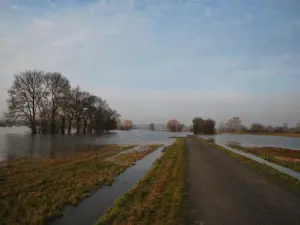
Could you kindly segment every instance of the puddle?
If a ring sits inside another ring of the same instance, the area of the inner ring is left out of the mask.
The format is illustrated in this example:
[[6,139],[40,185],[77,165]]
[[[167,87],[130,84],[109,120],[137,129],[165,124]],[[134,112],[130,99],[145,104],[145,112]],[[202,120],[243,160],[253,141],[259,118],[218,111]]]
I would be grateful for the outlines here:
[[[64,216],[58,219],[51,224],[54,225],[91,225],[111,207],[116,199],[124,194],[130,190],[136,182],[142,178],[145,174],[152,166],[155,160],[161,156],[164,147],[160,147],[155,151],[151,153],[139,161],[132,167],[128,168],[125,172],[118,176],[112,186],[106,186],[100,189],[96,192],[90,197],[84,200],[76,207],[70,206],[66,206],[64,212]],[[170,140],[166,145],[172,144],[175,140]]]

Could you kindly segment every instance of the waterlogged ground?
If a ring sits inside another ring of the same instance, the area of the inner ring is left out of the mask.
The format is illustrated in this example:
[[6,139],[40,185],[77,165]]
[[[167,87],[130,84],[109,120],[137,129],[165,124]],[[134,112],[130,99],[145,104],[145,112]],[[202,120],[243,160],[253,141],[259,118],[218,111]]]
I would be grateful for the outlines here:
[[[9,162],[0,166],[0,224],[14,225],[15,224],[42,224],[49,220],[61,215],[63,209],[66,204],[76,205],[83,199],[104,185],[111,184],[116,176],[132,165],[138,160],[157,149],[159,145],[152,145],[144,148],[143,151],[138,151],[123,153],[133,146],[126,146],[108,145],[101,148],[88,151],[71,154],[55,158],[37,158],[33,159],[25,158]],[[114,160],[107,160],[113,157],[114,155]]]
[[116,225],[135,224],[144,225],[148,224],[155,225],[179,225],[183,224],[184,215],[183,200],[183,195],[185,168],[185,154],[184,139],[179,137],[174,144],[166,148],[165,152],[161,158],[157,160],[152,169],[126,194],[117,200],[115,202],[111,209],[108,210],[106,214],[97,221],[95,225],[105,225],[109,224]]
[[300,151],[295,150],[278,148],[270,147],[249,147],[247,148],[232,144],[229,146],[245,152],[253,154],[274,163],[284,166],[295,171],[300,172]]

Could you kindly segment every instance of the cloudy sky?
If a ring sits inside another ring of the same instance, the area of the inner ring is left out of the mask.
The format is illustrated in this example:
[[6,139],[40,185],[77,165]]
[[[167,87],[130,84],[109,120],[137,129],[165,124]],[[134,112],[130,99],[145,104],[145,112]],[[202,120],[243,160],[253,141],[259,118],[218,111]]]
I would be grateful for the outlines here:
[[0,111],[6,111],[6,90],[11,84],[13,75],[26,69],[41,69],[47,71],[58,71],[70,79],[71,83],[101,96],[125,118],[131,119],[136,123],[163,123],[170,118],[175,118],[184,123],[189,124],[194,116],[211,117],[220,122],[234,116],[240,116],[245,124],[260,122],[267,124],[281,124],[287,121],[291,126],[300,120],[300,0],[294,0],[163,0],[47,0],[0,0]]

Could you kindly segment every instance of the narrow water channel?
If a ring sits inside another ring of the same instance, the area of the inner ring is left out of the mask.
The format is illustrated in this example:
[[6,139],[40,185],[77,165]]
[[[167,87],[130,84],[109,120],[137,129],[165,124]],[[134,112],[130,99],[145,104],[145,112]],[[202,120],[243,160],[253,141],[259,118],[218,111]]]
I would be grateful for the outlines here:
[[146,156],[135,164],[134,166],[129,168],[123,173],[116,178],[112,186],[106,186],[100,189],[88,198],[87,198],[76,207],[70,206],[66,206],[62,217],[53,222],[52,225],[90,225],[94,224],[97,219],[105,213],[107,209],[111,207],[114,201],[120,196],[121,196],[130,190],[136,182],[142,178],[145,174],[152,166],[155,160],[161,156],[164,147],[160,147],[155,151]]

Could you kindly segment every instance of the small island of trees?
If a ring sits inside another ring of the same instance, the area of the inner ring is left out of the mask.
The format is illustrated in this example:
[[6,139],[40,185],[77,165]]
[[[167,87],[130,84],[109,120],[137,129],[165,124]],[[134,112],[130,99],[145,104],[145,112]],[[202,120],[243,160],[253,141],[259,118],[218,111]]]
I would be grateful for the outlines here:
[[12,123],[22,120],[26,121],[31,130],[31,134],[42,133],[44,134],[49,133],[54,134],[59,132],[63,134],[66,132],[71,133],[72,128],[75,128],[77,134],[91,132],[99,133],[106,132],[117,128],[118,121],[120,117],[117,111],[110,108],[107,102],[100,97],[86,91],[82,90],[79,86],[75,87],[71,87],[69,80],[58,72],[47,72],[36,70],[28,70],[15,75],[11,88],[8,91],[9,97],[7,101],[8,105],[8,112],[5,117]]

